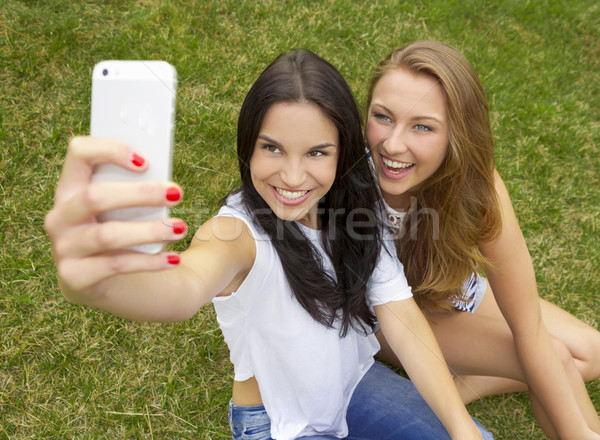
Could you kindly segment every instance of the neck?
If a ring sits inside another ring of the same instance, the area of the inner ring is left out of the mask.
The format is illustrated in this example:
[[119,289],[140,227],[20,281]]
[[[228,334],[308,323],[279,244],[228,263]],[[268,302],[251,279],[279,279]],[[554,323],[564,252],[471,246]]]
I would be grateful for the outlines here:
[[382,192],[383,197],[386,203],[393,209],[397,211],[402,212],[407,211],[410,206],[410,194],[405,193],[398,195],[394,195]]
[[320,214],[319,216],[318,204],[317,204],[311,208],[302,219],[297,220],[297,222],[311,229],[315,229],[317,230],[322,228]]
[[308,215],[303,218],[297,221],[299,223],[311,229],[315,229],[316,230],[321,229],[321,224],[320,217],[317,215],[314,216]]

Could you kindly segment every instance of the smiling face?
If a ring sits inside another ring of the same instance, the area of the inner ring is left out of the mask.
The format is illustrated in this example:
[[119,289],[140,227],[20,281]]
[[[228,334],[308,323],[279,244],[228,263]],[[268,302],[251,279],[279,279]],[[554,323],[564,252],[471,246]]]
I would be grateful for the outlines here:
[[394,69],[384,74],[379,80],[374,88],[367,121],[367,139],[376,167],[380,186],[385,199],[392,208],[404,210],[409,206],[411,196],[419,186],[435,172],[441,164],[448,148],[449,130],[445,99],[441,87],[436,79],[424,74],[416,74],[405,69]]
[[316,105],[308,103],[292,103],[280,102],[272,105],[266,112],[250,161],[251,178],[255,189],[279,218],[290,221],[296,221],[315,229],[319,227],[317,212],[318,202],[329,190],[335,180],[339,146],[338,131],[334,124]]

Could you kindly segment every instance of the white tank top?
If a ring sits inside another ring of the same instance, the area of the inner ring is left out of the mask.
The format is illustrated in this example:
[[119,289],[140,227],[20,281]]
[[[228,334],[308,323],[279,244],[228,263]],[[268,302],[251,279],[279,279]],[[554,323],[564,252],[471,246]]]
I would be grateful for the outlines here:
[[[268,239],[255,228],[240,202],[240,194],[229,197],[227,206],[222,207],[218,215],[238,218],[244,221],[255,238],[256,256],[254,264],[239,289],[230,296],[213,298],[218,322],[230,351],[230,358],[234,366],[235,380],[244,381],[253,376],[257,379],[265,408],[271,419],[271,436],[278,440],[286,440],[309,435],[326,434],[342,438],[349,434],[345,418],[348,405],[355,387],[374,362],[373,356],[380,348],[373,334],[365,336],[351,329],[344,338],[339,338],[339,326],[329,329],[315,321],[296,300],[288,284],[278,255]],[[410,298],[412,294],[404,276],[401,266],[392,248],[391,255],[384,251],[369,284],[369,298],[371,305]],[[301,230],[322,254],[325,268],[332,274],[331,264],[320,246],[320,232],[299,224]]]

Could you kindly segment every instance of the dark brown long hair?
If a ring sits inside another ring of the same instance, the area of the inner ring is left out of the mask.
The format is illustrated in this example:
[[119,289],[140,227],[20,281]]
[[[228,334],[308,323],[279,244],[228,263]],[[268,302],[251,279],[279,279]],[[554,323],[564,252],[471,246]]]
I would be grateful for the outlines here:
[[[330,328],[339,317],[341,321],[340,335],[345,335],[350,326],[366,332],[375,323],[366,300],[367,283],[376,265],[380,247],[379,230],[372,212],[376,202],[375,183],[364,153],[361,118],[349,86],[335,68],[322,58],[307,50],[293,50],[279,56],[259,77],[249,91],[243,103],[238,121],[237,150],[242,183],[243,202],[254,221],[270,238],[281,260],[286,277],[297,300],[315,320]],[[323,248],[330,258],[334,269],[333,277],[326,273],[317,251],[295,222],[281,220],[275,215],[253,186],[249,164],[265,114],[272,105],[280,102],[308,102],[316,105],[336,126],[339,136],[338,160],[335,179],[330,191],[320,202],[319,214],[322,227],[325,231],[321,234]]]

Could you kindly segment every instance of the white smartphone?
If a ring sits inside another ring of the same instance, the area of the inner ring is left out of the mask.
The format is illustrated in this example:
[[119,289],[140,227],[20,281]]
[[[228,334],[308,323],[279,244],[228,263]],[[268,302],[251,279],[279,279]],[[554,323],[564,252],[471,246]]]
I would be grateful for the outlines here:
[[[176,88],[177,80],[175,68],[165,61],[134,61],[106,60],[95,65],[92,76],[91,119],[90,134],[94,136],[116,139],[129,145],[144,156],[148,164],[144,173],[136,173],[111,164],[97,166],[92,177],[92,182],[105,181],[127,181],[154,180],[167,181],[171,179],[172,154],[173,143]],[[143,221],[168,218],[169,208],[147,206],[126,208],[105,212],[98,216],[98,221]],[[139,252],[154,253],[160,252],[164,247],[164,243],[153,243],[130,248]]]

